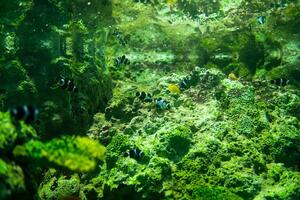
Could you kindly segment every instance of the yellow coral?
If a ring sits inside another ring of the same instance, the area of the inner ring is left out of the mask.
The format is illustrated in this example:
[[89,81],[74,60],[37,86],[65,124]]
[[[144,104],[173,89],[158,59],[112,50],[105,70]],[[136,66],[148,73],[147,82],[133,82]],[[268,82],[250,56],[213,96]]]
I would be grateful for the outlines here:
[[168,86],[168,90],[172,93],[177,94],[181,92],[179,87],[175,84],[171,84]]

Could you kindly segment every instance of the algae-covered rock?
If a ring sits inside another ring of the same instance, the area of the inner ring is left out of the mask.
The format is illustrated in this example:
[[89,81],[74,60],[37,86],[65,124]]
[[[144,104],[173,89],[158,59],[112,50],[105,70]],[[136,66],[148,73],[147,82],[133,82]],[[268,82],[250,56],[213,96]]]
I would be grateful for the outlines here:
[[97,142],[87,138],[83,137],[64,137],[60,139],[54,139],[45,143],[37,140],[32,140],[25,144],[21,146],[17,146],[14,150],[14,155],[26,159],[30,162],[34,162],[44,167],[53,166],[66,168],[74,171],[83,172],[87,172],[92,170],[96,168],[98,161],[104,158],[105,148]]
[[[299,199],[300,117],[299,19],[300,14],[299,1],[293,0],[231,0],[216,0],[212,1],[196,0],[113,0],[24,0],[6,1],[2,0],[0,10],[0,110],[5,111],[18,105],[32,104],[40,110],[39,120],[32,124],[37,130],[22,122],[12,121],[8,113],[0,113],[0,199],[154,199]],[[137,91],[152,95],[146,102],[136,96]],[[157,109],[157,103],[163,101],[168,103],[170,109]],[[128,58],[126,65],[117,58]]]
[[191,142],[191,132],[188,127],[184,126],[180,126],[178,127],[174,127],[174,129],[165,131],[159,131],[158,135],[157,135],[160,139],[160,140],[157,147],[156,146],[157,152],[157,154],[161,157],[166,157],[174,161],[179,161],[189,150],[189,149]]
[[[62,175],[60,176],[54,169],[50,169],[45,175],[43,181],[39,187],[38,194],[38,198],[48,200],[53,199],[51,200],[58,199],[56,200],[62,199],[75,198],[79,198],[79,194],[81,186],[80,185],[80,179],[78,175],[74,174],[69,177]],[[56,177],[59,176],[58,178]]]
[[0,187],[0,198],[2,199],[6,199],[12,195],[19,192],[24,192],[25,188],[24,174],[21,168],[18,166],[12,163],[8,163],[1,159],[0,160],[0,182],[1,180]]
[[16,126],[17,125],[13,123],[12,118],[11,118],[9,113],[4,113],[0,112],[0,149],[3,154],[7,151],[11,150],[17,143],[24,142],[30,139],[31,138],[36,136],[36,134],[35,130],[31,127],[27,125],[26,125],[22,122]]
[[[103,54],[105,45],[107,30],[102,24],[108,24],[110,13],[110,3],[103,1],[93,1],[93,12],[89,11],[79,19],[71,13],[81,14],[83,8],[89,9],[88,2],[69,2],[44,0],[40,1],[27,1],[3,2],[0,11],[1,19],[0,48],[3,53],[0,60],[0,68],[1,89],[8,93],[3,101],[3,111],[19,104],[33,104],[40,109],[41,119],[40,131],[47,137],[54,137],[53,133],[71,132],[81,130],[87,130],[92,121],[93,114],[104,109],[111,95],[112,85]],[[56,84],[61,77],[73,80],[79,91],[79,95],[70,95]],[[60,112],[48,113],[43,104],[47,101],[51,101]],[[56,118],[60,118],[61,123],[57,122]],[[61,124],[68,124],[68,126],[61,126]]]
[[17,1],[2,1],[1,4],[0,16],[1,20],[0,19],[0,24],[3,24],[13,26],[17,26],[24,20],[26,12],[31,9],[31,8],[33,5],[33,1],[31,0],[19,0]]
[[292,171],[286,168],[280,163],[272,163],[268,164],[268,171],[266,175],[268,181],[272,186],[266,184],[262,189],[262,191],[253,199],[289,199],[287,200],[298,199],[300,196],[300,191],[299,187],[300,183],[300,176],[299,172]]
[[237,200],[242,199],[242,198],[232,193],[225,188],[219,187],[204,186],[200,186],[193,192],[192,197],[194,199],[205,200],[203,199],[220,200],[218,199],[231,200],[235,199]]

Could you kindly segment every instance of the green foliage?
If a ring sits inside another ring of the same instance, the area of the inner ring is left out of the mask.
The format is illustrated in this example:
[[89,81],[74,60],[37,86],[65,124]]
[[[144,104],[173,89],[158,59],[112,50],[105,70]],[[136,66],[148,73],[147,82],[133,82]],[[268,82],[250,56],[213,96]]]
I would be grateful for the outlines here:
[[37,140],[32,140],[25,144],[21,146],[17,146],[14,150],[14,155],[29,159],[29,161],[36,163],[42,166],[54,166],[66,168],[74,171],[83,172],[87,172],[93,170],[96,166],[99,160],[102,160],[104,157],[105,148],[97,142],[93,140],[83,137],[78,137],[66,136],[59,139],[54,139],[45,143]]
[[192,195],[192,199],[201,200],[238,200],[242,200],[242,198],[234,194],[227,189],[222,187],[221,187],[202,186],[196,188]]
[[11,195],[13,193],[21,192],[25,190],[25,188],[24,175],[22,170],[20,167],[13,164],[10,164],[1,159],[0,160],[0,199],[4,199]]
[[276,162],[280,162],[284,163],[288,166],[293,167],[299,167],[300,151],[299,147],[300,143],[300,136],[299,138],[300,133],[298,129],[294,126],[290,124],[282,122],[276,122],[279,124],[276,126],[272,127],[272,129],[270,130],[272,134],[268,134],[266,133],[262,136],[263,140],[259,141],[263,147],[263,149],[266,154],[271,156]]
[[266,175],[269,184],[264,187],[260,193],[255,199],[271,199],[290,200],[299,199],[300,197],[300,173],[295,171],[292,171],[284,167],[283,164],[279,163],[271,163],[267,165],[268,167],[268,171]]
[[211,178],[213,179],[217,179],[216,184],[218,184],[223,183],[226,188],[230,188],[230,192],[231,191],[240,196],[246,199],[250,199],[254,197],[259,191],[261,188],[261,181],[258,175],[256,175],[254,171],[250,168],[248,167],[243,158],[238,157],[234,157],[229,161],[222,162],[222,167],[218,169],[217,170],[215,175],[216,176]]
[[168,131],[160,133],[160,143],[159,141],[157,148],[156,146],[157,152],[157,154],[162,157],[166,157],[171,160],[175,161],[175,162],[180,160],[189,150],[191,142],[191,132],[189,128],[185,126],[181,126],[175,127],[172,129]]
[[33,128],[29,126],[24,124],[23,122],[19,123],[17,127],[12,123],[11,118],[9,113],[4,113],[0,112],[0,149],[3,153],[4,152],[11,149],[14,145],[17,139],[19,141],[24,141],[28,140],[28,139],[36,136],[36,132]]
[[124,155],[124,154],[130,147],[131,146],[127,135],[125,135],[120,133],[118,134],[117,134],[113,137],[111,142],[107,147],[107,151],[106,162],[109,168],[115,165],[115,164],[119,157],[125,156]]
[[20,24],[25,17],[26,12],[32,7],[33,3],[33,1],[31,0],[18,0],[14,1],[1,1],[0,16],[0,24],[5,24],[13,26],[16,26]]
[[69,177],[64,176],[62,175],[60,176],[54,169],[50,169],[45,175],[44,179],[43,181],[39,187],[38,194],[39,198],[45,200],[60,200],[65,198],[78,197],[79,197],[80,187],[81,189],[79,176],[76,174],[74,174]]

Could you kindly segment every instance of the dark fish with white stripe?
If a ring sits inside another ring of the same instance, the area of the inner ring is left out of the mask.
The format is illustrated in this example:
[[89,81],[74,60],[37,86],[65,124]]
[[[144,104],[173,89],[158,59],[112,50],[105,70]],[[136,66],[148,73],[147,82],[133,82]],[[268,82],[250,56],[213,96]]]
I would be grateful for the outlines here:
[[127,43],[126,39],[125,38],[121,32],[117,29],[113,31],[113,35],[115,35],[121,45],[125,46]]
[[124,55],[120,57],[118,57],[115,61],[115,66],[118,67],[122,65],[129,65],[130,63],[129,59],[125,57],[127,56]]
[[161,98],[157,98],[159,99],[155,99],[155,102],[154,100],[157,109],[160,110],[166,110],[171,108],[170,103],[165,100]]
[[150,93],[142,92],[138,92],[136,93],[136,97],[138,97],[141,101],[148,102],[148,103],[153,101],[152,96]]
[[291,81],[285,78],[276,78],[278,79],[274,79],[270,81],[271,84],[284,87],[285,86],[289,85]]
[[73,81],[73,80],[65,78],[62,77],[59,81],[59,83],[58,83],[61,89],[65,90],[69,92],[74,92],[74,93],[78,92],[78,88],[77,87]]
[[179,84],[180,89],[183,90],[187,89],[189,86],[190,78],[189,77],[185,77]]
[[34,107],[30,105],[25,105],[21,106],[18,106],[15,108],[9,110],[11,116],[14,120],[19,121],[23,120],[24,122],[28,124],[36,121],[39,113],[39,110]]
[[257,21],[260,25],[265,24],[266,20],[266,17],[264,16],[258,16],[257,19]]
[[141,160],[143,158],[144,154],[144,152],[137,147],[132,148],[134,149],[126,150],[128,151],[124,154],[129,157],[137,160]]

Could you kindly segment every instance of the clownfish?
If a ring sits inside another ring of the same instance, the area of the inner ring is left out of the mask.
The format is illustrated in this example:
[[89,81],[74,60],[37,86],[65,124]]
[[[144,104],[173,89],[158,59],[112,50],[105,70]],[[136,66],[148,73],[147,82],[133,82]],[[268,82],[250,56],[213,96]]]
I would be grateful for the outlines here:
[[28,124],[33,122],[36,121],[39,113],[39,110],[36,108],[30,105],[25,105],[21,106],[18,106],[15,108],[9,110],[11,116],[14,120],[19,121],[23,120],[24,122]]
[[141,101],[148,102],[152,102],[153,101],[152,96],[150,93],[142,92],[137,92],[136,95],[136,97],[140,99]]

